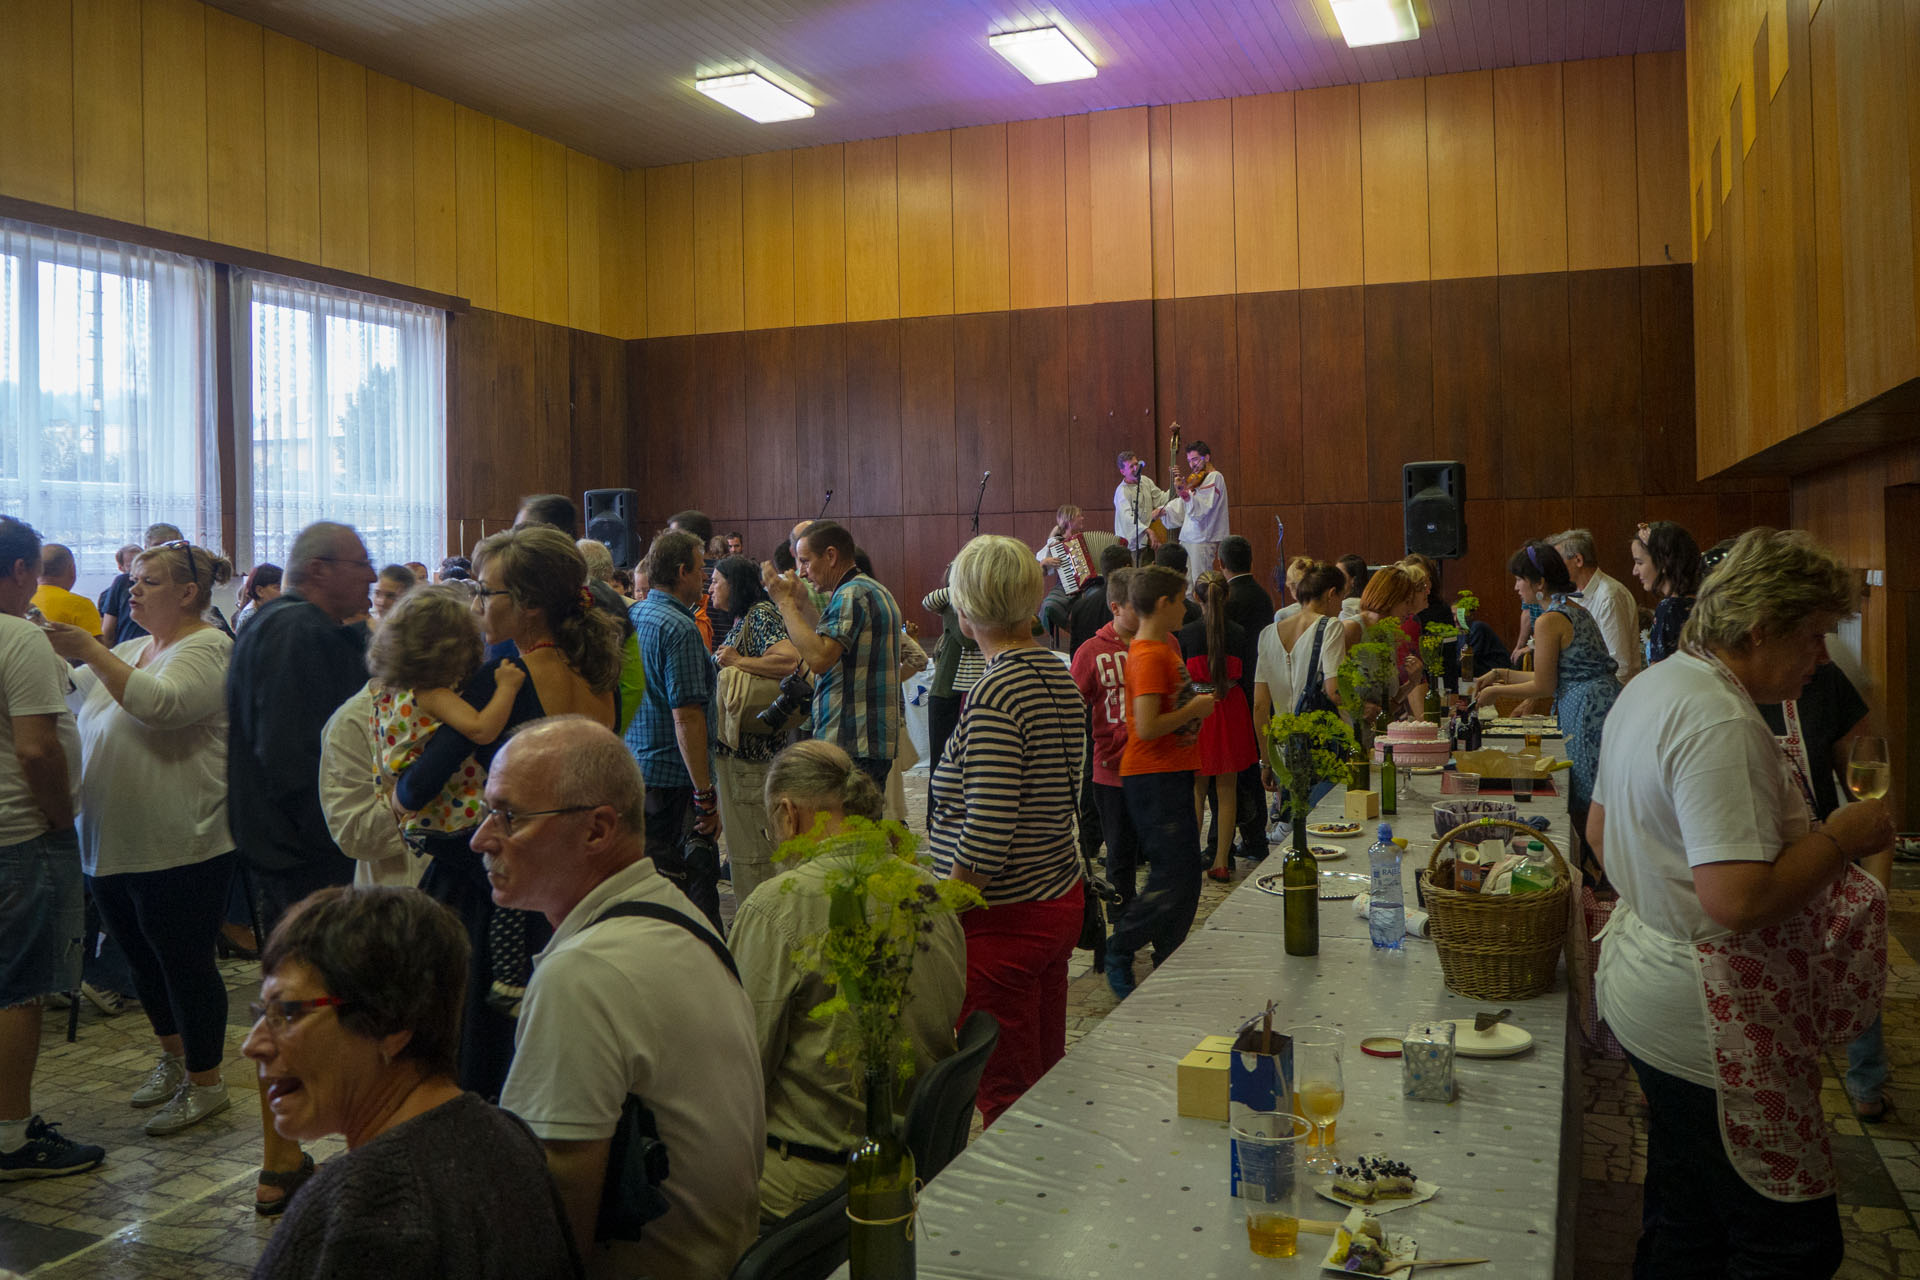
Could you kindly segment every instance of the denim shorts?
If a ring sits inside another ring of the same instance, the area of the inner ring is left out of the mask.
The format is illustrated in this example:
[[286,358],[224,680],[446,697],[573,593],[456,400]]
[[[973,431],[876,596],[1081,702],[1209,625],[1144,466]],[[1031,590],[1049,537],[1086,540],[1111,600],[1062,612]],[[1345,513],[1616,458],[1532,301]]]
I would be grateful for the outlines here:
[[70,829],[0,848],[0,940],[0,1009],[15,1007],[50,993],[78,989],[83,952],[84,910],[81,864],[77,837]]

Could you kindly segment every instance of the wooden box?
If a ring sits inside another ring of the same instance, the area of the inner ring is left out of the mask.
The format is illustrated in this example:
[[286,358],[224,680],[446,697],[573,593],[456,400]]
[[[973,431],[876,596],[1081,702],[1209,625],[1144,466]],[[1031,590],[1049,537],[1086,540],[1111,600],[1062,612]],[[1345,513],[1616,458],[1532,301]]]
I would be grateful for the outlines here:
[[1184,1116],[1226,1121],[1229,1115],[1228,1104],[1231,1049],[1233,1038],[1226,1036],[1207,1036],[1184,1057],[1177,1066],[1177,1114]]
[[1380,816],[1381,798],[1376,790],[1350,790],[1345,793],[1344,808],[1344,816],[1347,821],[1363,822]]

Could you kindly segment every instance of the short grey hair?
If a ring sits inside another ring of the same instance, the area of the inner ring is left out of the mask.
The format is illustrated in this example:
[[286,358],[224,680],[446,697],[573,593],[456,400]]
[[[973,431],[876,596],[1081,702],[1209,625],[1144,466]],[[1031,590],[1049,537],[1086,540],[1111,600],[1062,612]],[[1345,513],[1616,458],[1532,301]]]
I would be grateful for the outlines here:
[[306,526],[297,534],[290,549],[284,571],[284,580],[295,589],[311,578],[313,562],[333,558],[345,539],[357,538],[357,533],[351,526],[331,521],[317,521]]
[[763,802],[769,815],[782,798],[819,810],[837,810],[842,816],[859,817],[878,823],[884,816],[884,795],[869,776],[857,768],[846,751],[834,743],[811,738],[783,749],[769,764],[763,788]]
[[1579,555],[1588,567],[1597,567],[1597,546],[1593,535],[1589,529],[1575,528],[1556,534],[1545,540],[1561,553],[1564,558],[1570,555]]
[[549,778],[551,789],[544,802],[555,807],[606,805],[612,807],[622,828],[641,839],[645,834],[645,781],[634,756],[621,739],[603,725],[581,714],[550,716],[527,724],[511,737],[517,754],[534,748],[556,754]]
[[576,541],[576,546],[587,566],[589,580],[611,582],[615,566],[610,549],[604,543],[594,539],[584,538]]
[[956,608],[972,622],[1003,631],[1030,625],[1037,613],[1045,589],[1042,571],[1030,548],[1018,540],[1001,535],[979,535],[967,543],[956,556],[950,571],[950,591]]
[[1763,527],[1742,534],[1700,588],[1682,637],[1685,644],[1739,650],[1757,635],[1782,636],[1809,619],[1823,614],[1846,616],[1856,611],[1860,588],[1856,576],[1834,554],[1802,530],[1781,531]]
[[185,535],[178,526],[170,523],[160,522],[148,526],[144,532],[143,540],[145,548],[151,548],[168,541],[185,541]]

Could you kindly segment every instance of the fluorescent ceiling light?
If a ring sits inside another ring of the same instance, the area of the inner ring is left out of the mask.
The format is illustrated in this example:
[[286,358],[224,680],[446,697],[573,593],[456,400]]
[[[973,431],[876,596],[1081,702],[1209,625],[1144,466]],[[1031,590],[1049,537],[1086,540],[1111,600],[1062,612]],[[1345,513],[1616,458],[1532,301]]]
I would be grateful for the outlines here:
[[1333,13],[1347,44],[1356,47],[1412,40],[1419,38],[1419,24],[1410,0],[1330,0]]
[[1098,73],[1095,65],[1057,26],[1041,28],[989,36],[989,46],[1011,63],[1036,85],[1094,77]]
[[758,122],[765,123],[811,117],[816,113],[813,106],[757,73],[749,72],[696,80],[696,87],[701,93]]

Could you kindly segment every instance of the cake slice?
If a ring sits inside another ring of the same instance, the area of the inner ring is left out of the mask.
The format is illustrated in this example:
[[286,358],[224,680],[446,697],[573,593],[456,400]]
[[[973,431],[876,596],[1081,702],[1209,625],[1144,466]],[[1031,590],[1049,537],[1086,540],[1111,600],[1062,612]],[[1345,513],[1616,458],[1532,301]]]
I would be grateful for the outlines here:
[[1351,1165],[1340,1164],[1335,1167],[1332,1186],[1338,1194],[1349,1200],[1361,1203],[1372,1202],[1376,1193],[1376,1184],[1373,1175],[1361,1164]]
[[1409,1198],[1417,1194],[1415,1176],[1404,1162],[1389,1160],[1383,1156],[1363,1156],[1360,1160],[1361,1167],[1373,1180],[1375,1198],[1384,1199]]

